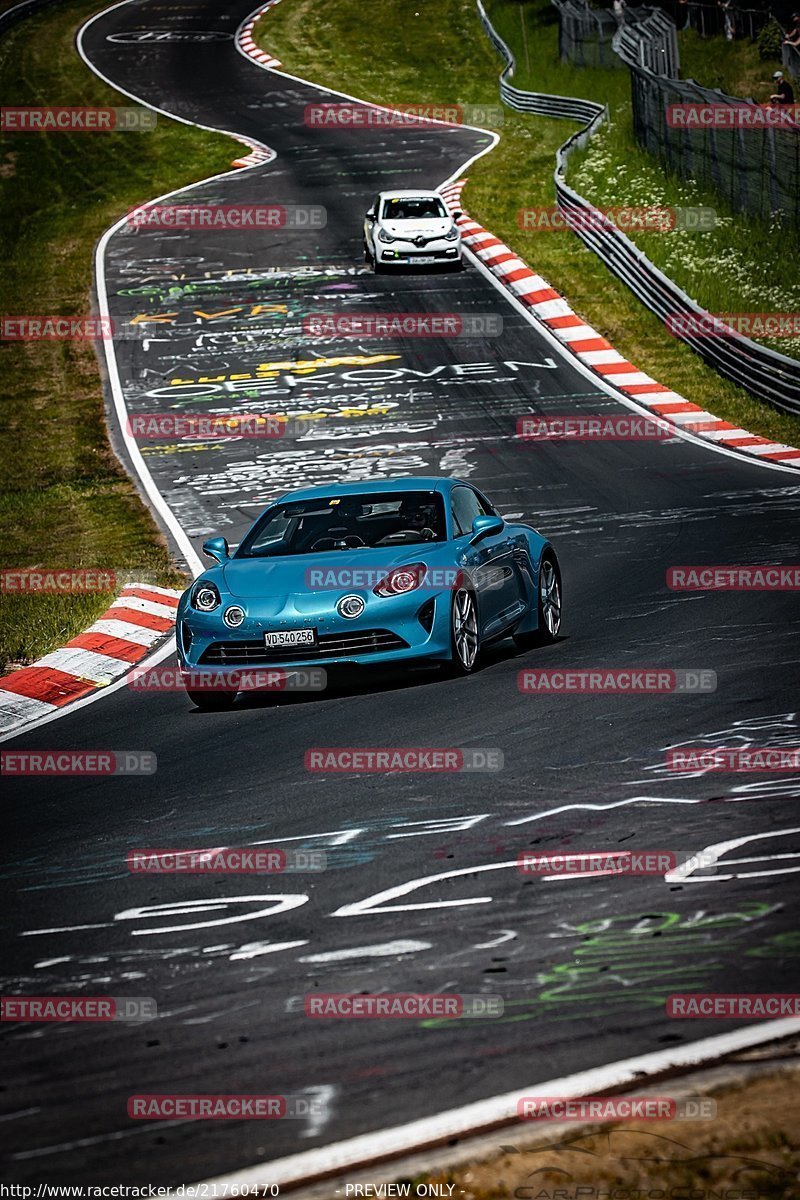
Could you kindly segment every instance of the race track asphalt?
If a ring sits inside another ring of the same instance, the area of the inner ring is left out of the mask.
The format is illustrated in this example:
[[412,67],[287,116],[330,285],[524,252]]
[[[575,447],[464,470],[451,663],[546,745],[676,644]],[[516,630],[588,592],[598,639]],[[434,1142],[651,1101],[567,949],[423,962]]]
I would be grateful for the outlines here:
[[[671,992],[789,992],[797,945],[797,775],[672,773],[664,765],[668,746],[798,746],[798,602],[791,592],[670,592],[665,571],[676,564],[789,563],[798,560],[798,473],[765,468],[684,440],[525,445],[513,437],[521,415],[621,413],[624,407],[567,362],[473,265],[459,275],[420,271],[375,277],[361,259],[361,216],[378,188],[439,185],[488,144],[487,135],[464,129],[311,129],[303,118],[318,89],[261,69],[237,52],[232,36],[250,3],[136,0],[105,12],[86,29],[82,48],[93,66],[132,95],[197,123],[242,133],[276,150],[275,162],[195,186],[176,199],[194,203],[324,206],[325,228],[240,231],[121,229],[109,241],[105,266],[127,411],[315,414],[312,424],[279,442],[146,443],[143,455],[155,483],[195,546],[215,531],[234,542],[270,498],[297,484],[427,474],[459,475],[483,487],[504,514],[519,516],[552,538],[562,561],[566,599],[563,638],[544,649],[520,655],[508,641],[491,648],[479,673],[456,681],[433,674],[345,679],[320,695],[241,697],[232,713],[200,714],[180,695],[120,691],[11,742],[6,748],[149,750],[158,757],[154,776],[6,780],[4,993],[153,996],[160,1018],[142,1025],[4,1025],[5,1178],[12,1182],[177,1184],[308,1149],[588,1067],[725,1031],[735,1022],[668,1019],[663,1002]],[[733,855],[754,860],[685,881],[605,876],[546,881],[515,870],[519,852],[569,847],[694,851],[729,839],[759,836]],[[125,857],[133,848],[259,844],[326,851],[327,871],[276,876],[132,876]],[[495,993],[505,1000],[502,1019],[443,1021],[323,1021],[303,1016],[303,995],[322,991]],[[516,677],[523,666],[710,668],[719,680],[713,695],[571,696],[521,694]],[[299,1093],[323,1101],[324,1116],[313,1121],[135,1122],[125,1109],[133,1093]],[[311,747],[499,747],[505,768],[493,774],[312,775],[304,769],[304,752]],[[314,340],[302,328],[309,312],[499,314],[502,334],[472,339]],[[351,909],[386,890],[426,878],[425,888]]]

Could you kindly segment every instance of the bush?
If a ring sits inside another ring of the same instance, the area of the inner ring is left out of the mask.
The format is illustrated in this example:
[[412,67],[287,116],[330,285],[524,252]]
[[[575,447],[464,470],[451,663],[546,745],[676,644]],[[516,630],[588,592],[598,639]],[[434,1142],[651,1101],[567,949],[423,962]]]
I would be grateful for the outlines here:
[[785,34],[782,28],[775,18],[771,18],[760,31],[757,40],[758,53],[762,60],[781,59],[781,47]]

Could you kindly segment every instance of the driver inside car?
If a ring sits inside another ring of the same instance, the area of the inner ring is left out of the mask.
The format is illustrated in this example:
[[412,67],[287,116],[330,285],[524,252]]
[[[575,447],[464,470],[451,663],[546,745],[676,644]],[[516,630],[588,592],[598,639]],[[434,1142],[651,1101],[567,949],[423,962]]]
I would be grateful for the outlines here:
[[419,532],[421,540],[432,541],[437,539],[437,533],[434,527],[436,523],[436,516],[434,506],[422,505],[413,499],[409,499],[402,502],[399,512],[400,519],[399,530],[410,529]]

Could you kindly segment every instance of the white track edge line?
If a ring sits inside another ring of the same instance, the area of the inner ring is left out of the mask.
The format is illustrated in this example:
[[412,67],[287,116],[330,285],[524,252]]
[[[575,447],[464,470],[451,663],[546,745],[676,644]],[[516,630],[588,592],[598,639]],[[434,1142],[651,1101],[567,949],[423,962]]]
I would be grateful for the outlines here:
[[119,690],[127,684],[128,675],[135,669],[139,671],[147,665],[156,665],[175,652],[175,636],[171,633],[165,643],[136,662],[129,664],[129,669],[113,682],[107,685],[98,687],[89,695],[59,707],[53,712],[44,715],[18,728],[0,734],[0,744],[23,736],[36,729],[60,718],[69,715],[86,706]]
[[527,1095],[546,1095],[575,1098],[643,1082],[648,1076],[682,1067],[695,1067],[734,1052],[784,1037],[800,1033],[800,1018],[793,1017],[741,1028],[680,1046],[655,1051],[492,1097],[431,1116],[240,1170],[200,1181],[204,1183],[236,1183],[244,1186],[293,1185],[367,1166],[372,1162],[394,1158],[456,1138],[463,1138],[491,1127],[516,1122],[517,1102]]

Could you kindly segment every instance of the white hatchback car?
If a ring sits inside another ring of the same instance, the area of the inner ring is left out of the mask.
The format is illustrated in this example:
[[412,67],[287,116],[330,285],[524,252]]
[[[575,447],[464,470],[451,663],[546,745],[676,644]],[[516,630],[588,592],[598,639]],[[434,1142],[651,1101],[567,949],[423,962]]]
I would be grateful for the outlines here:
[[455,221],[462,214],[458,211],[451,215],[439,193],[417,190],[384,191],[374,197],[364,221],[364,252],[366,261],[371,262],[377,273],[393,265],[422,265],[451,264],[456,270],[462,267],[461,236]]

